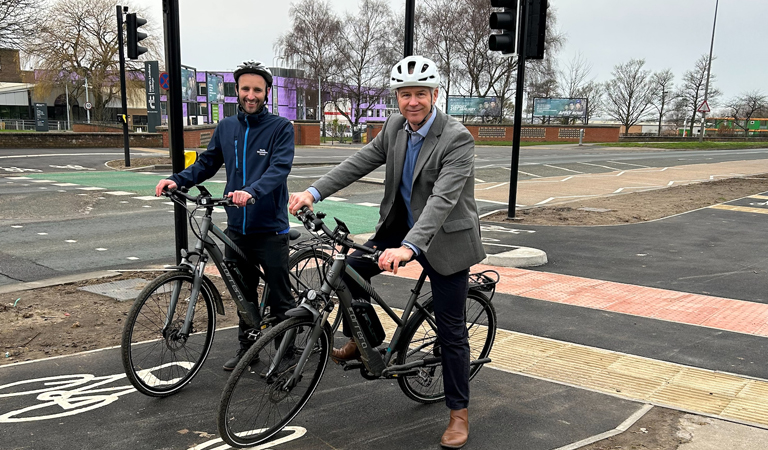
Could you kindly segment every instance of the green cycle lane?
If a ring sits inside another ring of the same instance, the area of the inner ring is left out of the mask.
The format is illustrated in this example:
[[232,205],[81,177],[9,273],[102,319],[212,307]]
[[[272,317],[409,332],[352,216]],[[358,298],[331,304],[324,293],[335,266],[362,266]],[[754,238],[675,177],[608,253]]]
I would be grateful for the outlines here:
[[[60,173],[24,174],[30,178],[40,180],[50,180],[56,183],[70,183],[79,187],[96,187],[109,190],[132,192],[140,196],[153,196],[158,180],[168,176],[163,174],[147,174],[127,172],[79,172],[77,173]],[[379,217],[378,208],[342,202],[324,201],[315,205],[315,211],[327,213],[326,223],[332,230],[336,225],[333,219],[335,217],[343,221],[348,227],[352,234],[372,233]],[[224,184],[213,183],[205,186],[214,196],[223,194]],[[289,217],[292,223],[301,223],[294,217]]]

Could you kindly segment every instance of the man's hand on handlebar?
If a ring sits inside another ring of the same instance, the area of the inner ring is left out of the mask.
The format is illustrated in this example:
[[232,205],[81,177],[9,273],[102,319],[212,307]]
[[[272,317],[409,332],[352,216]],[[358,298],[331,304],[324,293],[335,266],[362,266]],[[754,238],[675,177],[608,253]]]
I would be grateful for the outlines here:
[[252,197],[248,192],[240,190],[227,193],[227,197],[231,198],[233,203],[237,206],[244,207]]
[[157,184],[156,189],[156,196],[158,197],[166,190],[173,190],[178,188],[177,184],[173,181],[168,179],[163,179]]
[[410,249],[406,247],[400,247],[396,248],[391,248],[387,249],[379,256],[378,263],[379,269],[397,274],[398,266],[402,263],[407,263],[413,258],[414,252]]
[[302,207],[307,206],[311,210],[313,209],[314,197],[309,191],[302,191],[304,192],[290,194],[288,209],[290,214],[295,215]]

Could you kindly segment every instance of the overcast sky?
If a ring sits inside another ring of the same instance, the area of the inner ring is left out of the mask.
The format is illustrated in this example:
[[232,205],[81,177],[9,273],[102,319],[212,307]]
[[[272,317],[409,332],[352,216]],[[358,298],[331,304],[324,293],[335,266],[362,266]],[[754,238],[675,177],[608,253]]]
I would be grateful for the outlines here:
[[[550,4],[556,11],[558,27],[567,37],[566,45],[557,57],[561,68],[579,51],[583,58],[592,64],[592,76],[600,82],[609,79],[613,66],[633,58],[644,58],[648,69],[655,71],[671,68],[678,82],[700,56],[709,52],[716,0],[550,0]],[[278,65],[273,47],[276,38],[288,30],[290,1],[232,0],[180,0],[182,62],[199,70],[232,70],[244,59],[262,60],[269,65]],[[712,72],[717,76],[716,84],[727,99],[745,91],[758,90],[768,94],[768,59],[765,55],[768,33],[765,22],[768,17],[768,0],[722,0],[719,5]],[[150,10],[149,18],[162,26],[161,0],[134,0]],[[332,0],[332,4],[339,13],[357,10],[358,0]],[[393,8],[404,9],[405,0],[391,0]]]

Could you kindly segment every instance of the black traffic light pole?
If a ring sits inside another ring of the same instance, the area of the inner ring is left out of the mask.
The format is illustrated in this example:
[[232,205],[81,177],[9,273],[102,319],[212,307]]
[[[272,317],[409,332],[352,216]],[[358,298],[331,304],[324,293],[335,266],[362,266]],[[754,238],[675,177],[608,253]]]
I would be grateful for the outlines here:
[[523,97],[525,85],[525,63],[527,50],[526,43],[526,35],[528,7],[529,0],[522,0],[520,7],[520,19],[518,23],[517,73],[515,103],[513,130],[513,139],[511,161],[510,181],[508,207],[508,219],[514,219],[515,217],[518,175],[521,135],[523,104]]
[[404,57],[412,56],[414,52],[414,40],[415,18],[415,0],[406,0],[405,23],[404,50]]
[[[167,92],[167,102],[169,146],[173,172],[177,173],[184,170],[184,143],[182,113],[181,72],[181,54],[179,16],[179,0],[163,0],[163,9],[166,62],[166,69],[169,75],[169,88]],[[186,248],[188,244],[187,219],[187,211],[184,205],[175,202],[174,215],[177,265],[181,260],[181,250]]]
[[119,66],[121,87],[122,109],[122,116],[124,141],[125,166],[130,168],[129,137],[129,133],[127,121],[127,99],[126,88],[125,65],[124,49],[123,30],[123,11],[127,12],[128,8],[116,5],[118,37],[119,55]]

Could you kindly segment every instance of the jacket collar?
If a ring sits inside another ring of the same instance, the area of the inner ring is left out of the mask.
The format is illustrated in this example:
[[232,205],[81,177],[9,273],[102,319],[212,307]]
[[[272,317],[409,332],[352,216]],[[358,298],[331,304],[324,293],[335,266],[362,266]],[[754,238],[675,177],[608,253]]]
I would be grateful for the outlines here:
[[271,114],[265,104],[262,108],[261,111],[254,114],[248,114],[243,111],[242,110],[238,112],[238,120],[245,125],[250,125],[252,126],[257,124],[267,116]]

